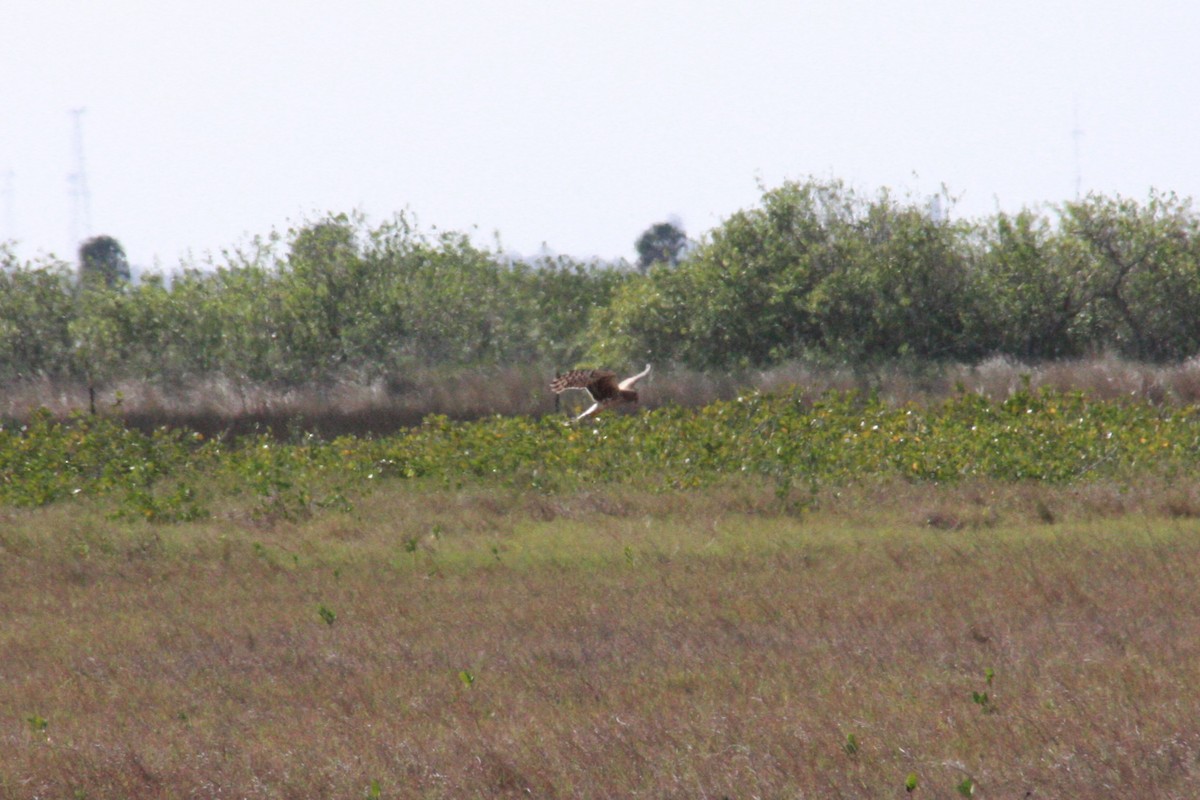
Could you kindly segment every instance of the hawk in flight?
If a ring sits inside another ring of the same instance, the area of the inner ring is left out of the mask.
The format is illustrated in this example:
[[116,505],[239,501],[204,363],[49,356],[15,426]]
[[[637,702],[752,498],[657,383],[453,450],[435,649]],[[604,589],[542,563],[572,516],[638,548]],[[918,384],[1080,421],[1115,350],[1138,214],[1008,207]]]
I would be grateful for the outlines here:
[[606,370],[573,370],[557,377],[550,385],[551,390],[557,394],[569,389],[581,389],[587,391],[594,404],[572,421],[577,422],[603,410],[628,403],[637,403],[639,394],[632,388],[635,383],[650,373],[652,366],[648,364],[642,372],[618,382],[614,372]]

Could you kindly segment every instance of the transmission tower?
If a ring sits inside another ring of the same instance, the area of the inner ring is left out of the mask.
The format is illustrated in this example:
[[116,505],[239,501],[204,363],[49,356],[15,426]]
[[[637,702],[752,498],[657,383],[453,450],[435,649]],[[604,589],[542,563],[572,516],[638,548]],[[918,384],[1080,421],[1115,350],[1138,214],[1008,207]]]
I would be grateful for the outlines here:
[[1079,117],[1079,108],[1077,102],[1074,108],[1074,126],[1071,132],[1073,141],[1075,197],[1076,202],[1080,199],[1082,183],[1081,156],[1081,143],[1084,133],[1080,126]]
[[77,108],[70,111],[73,118],[73,148],[74,170],[68,177],[68,182],[72,208],[69,234],[75,248],[91,234],[91,199],[86,176],[83,134],[83,115],[87,109]]
[[3,175],[4,225],[3,231],[0,235],[0,242],[7,240],[13,240],[17,239],[16,228],[15,203],[15,172],[9,168]]

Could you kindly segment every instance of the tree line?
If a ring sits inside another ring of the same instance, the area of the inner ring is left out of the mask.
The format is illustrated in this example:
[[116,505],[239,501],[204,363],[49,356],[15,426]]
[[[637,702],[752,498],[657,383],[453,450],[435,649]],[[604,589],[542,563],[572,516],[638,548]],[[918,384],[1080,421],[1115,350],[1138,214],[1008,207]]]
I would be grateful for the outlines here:
[[1187,198],[1152,191],[1146,201],[1096,195],[1050,208],[957,221],[923,203],[898,199],[885,190],[866,198],[839,182],[795,182],[764,192],[760,206],[733,214],[672,270],[656,265],[647,276],[624,282],[594,320],[595,353],[617,361],[654,356],[698,368],[772,365],[795,358],[865,363],[903,359],[973,361],[996,355],[1036,361],[1110,352],[1132,359],[1162,362],[1187,359],[1200,352],[1200,221]]
[[865,364],[913,360],[969,362],[1000,354],[1027,361],[1076,357],[1103,352],[1154,362],[1182,361],[1200,353],[1200,221],[1187,198],[1154,191],[1144,200],[1096,195],[1050,207],[965,221],[884,190],[866,196],[840,182],[811,179],[764,190],[759,205],[738,212],[685,248],[682,232],[653,227],[639,240],[639,264],[584,262],[565,257],[519,260],[473,243],[464,233],[424,233],[403,214],[376,226],[358,217],[334,214],[163,276],[147,275],[132,283],[115,239],[81,253],[81,269],[53,258],[21,263],[10,248],[0,246],[0,381],[40,376],[93,381],[136,379],[172,384],[215,376],[270,385],[397,376],[413,365],[459,367],[535,362],[547,365],[673,363],[695,369],[772,366],[792,360]]

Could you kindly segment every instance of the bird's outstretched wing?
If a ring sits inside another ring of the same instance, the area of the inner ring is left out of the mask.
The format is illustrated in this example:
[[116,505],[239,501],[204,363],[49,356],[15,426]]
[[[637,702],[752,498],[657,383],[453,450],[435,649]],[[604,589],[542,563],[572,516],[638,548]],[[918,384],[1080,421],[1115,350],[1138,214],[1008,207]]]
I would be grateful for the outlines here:
[[618,390],[626,390],[630,389],[640,380],[649,374],[652,368],[648,363],[643,371],[635,375],[629,377],[621,381],[618,386]]
[[587,391],[597,403],[616,396],[618,389],[615,372],[605,370],[573,370],[557,377],[550,385],[551,390],[557,393],[570,389],[582,389]]

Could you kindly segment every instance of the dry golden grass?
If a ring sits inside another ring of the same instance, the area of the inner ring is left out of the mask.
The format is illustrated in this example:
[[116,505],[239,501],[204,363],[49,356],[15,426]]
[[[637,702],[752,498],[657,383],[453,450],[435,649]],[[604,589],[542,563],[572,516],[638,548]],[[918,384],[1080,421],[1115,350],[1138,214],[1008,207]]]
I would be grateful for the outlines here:
[[1193,797],[1200,754],[1200,541],[1193,518],[1195,487],[1050,489],[979,484],[955,489],[885,484],[825,492],[813,514],[788,515],[771,491],[731,484],[703,494],[641,495],[626,489],[563,496],[393,488],[361,501],[356,513],[264,526],[233,508],[205,523],[160,527],[108,521],[98,509],[67,504],[0,518],[0,797],[370,797],[435,798],[494,797],[903,797],[907,775],[917,775],[917,797],[954,797],[972,781],[976,797]]
[[[99,388],[96,403],[100,412],[122,417],[131,426],[148,429],[163,425],[189,428],[210,435],[228,431],[270,430],[281,435],[300,429],[327,435],[389,433],[418,423],[426,414],[435,413],[461,420],[493,415],[540,415],[554,411],[554,395],[547,390],[556,365],[523,364],[505,367],[419,369],[384,380],[360,380],[350,377],[340,381],[280,389],[219,377],[170,387],[128,380]],[[1200,403],[1200,359],[1163,367],[1106,357],[1079,361],[1026,365],[998,357],[977,365],[928,365],[920,370],[898,367],[863,370],[809,367],[797,363],[769,370],[701,373],[660,366],[640,387],[644,407],[667,405],[700,406],[750,390],[769,392],[800,386],[812,398],[830,391],[876,392],[888,404],[942,400],[961,388],[1000,400],[1029,385],[1067,391],[1080,390],[1099,400],[1126,399],[1179,404]],[[36,379],[0,387],[0,419],[23,419],[40,406],[60,416],[89,409],[87,386]]]

